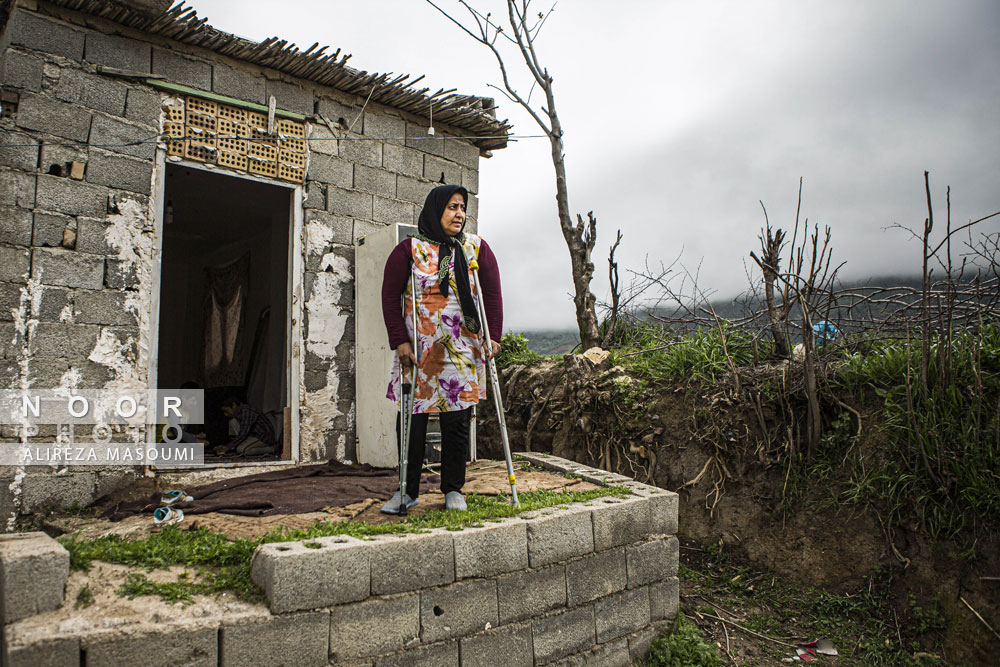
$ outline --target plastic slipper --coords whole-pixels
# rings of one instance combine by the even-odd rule
[[[400,514],[400,495],[398,491],[385,504],[381,509],[381,512],[388,514]],[[407,494],[405,496],[406,506],[408,509],[417,505],[418,501],[417,499],[413,499]]]
[[[178,489],[166,491],[161,498],[161,504],[168,506],[180,502],[189,502],[194,500],[193,496],[188,495],[185,491]]]
[[[160,507],[154,510],[153,516],[154,524],[162,526],[174,524],[181,522],[184,517],[183,511],[179,509],[170,507]]]

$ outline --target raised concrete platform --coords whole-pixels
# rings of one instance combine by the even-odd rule
[[[4,627],[4,665],[116,665],[128,661],[168,665],[328,665],[562,665],[581,664],[626,665],[647,654],[650,643],[676,617],[678,600],[677,495],[549,455],[521,454],[527,461],[563,473],[570,473],[599,484],[619,484],[630,488],[632,496],[550,508],[463,531],[432,530],[426,533],[361,540],[339,537],[261,545],[254,556],[252,575],[268,596],[268,607],[194,618],[178,607],[175,619],[162,619],[153,627],[111,632],[73,626],[42,632],[26,619]],[[19,600],[19,590],[3,591]]]

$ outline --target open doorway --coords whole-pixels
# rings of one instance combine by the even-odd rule
[[[220,174],[183,164],[165,164],[162,254],[158,327],[157,384],[159,388],[197,387],[205,389],[205,423],[188,429],[193,433],[205,433],[205,463],[230,463],[287,460],[292,459],[287,341],[290,312],[289,246],[292,189],[259,181]],[[276,443],[271,451],[255,455],[215,454],[214,447],[232,444],[238,421],[221,409],[232,398],[250,407],[249,415],[259,411],[269,423]]]

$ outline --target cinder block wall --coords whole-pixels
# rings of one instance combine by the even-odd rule
[[[623,667],[647,655],[652,640],[666,631],[678,612],[677,494],[550,456],[523,455],[532,461],[594,481],[628,485],[634,495],[547,509],[461,531],[436,530],[420,534],[381,537],[367,541],[342,536],[262,545],[253,558],[253,578],[265,591],[270,609],[229,613],[218,618],[164,620],[152,627],[141,618],[113,630],[63,623],[60,631],[27,617],[6,627],[8,665],[27,664],[41,654],[59,655],[61,665],[78,665],[82,654],[88,667],[122,664],[136,656],[168,656],[171,664],[234,665],[343,665],[378,667],[394,665],[511,666],[598,664]],[[48,587],[61,591],[62,582]]]
[[[39,2],[13,9],[0,37],[0,84],[4,95],[0,142],[0,387],[144,388],[148,382],[155,260],[155,143],[120,145],[153,137],[162,131],[161,106],[165,96],[139,78],[121,78],[98,72],[99,65],[160,76],[168,81],[264,105],[272,94],[280,108],[314,117],[309,124],[310,150],[303,211],[304,299],[302,337],[295,362],[300,364],[300,448],[302,460],[355,459],[354,391],[353,242],[377,225],[415,221],[427,192],[441,179],[478,191],[478,147],[447,136],[462,136],[458,130],[437,123],[435,138],[426,136],[427,120],[372,103],[361,113],[364,99],[100,20]],[[138,472],[71,468],[55,478],[49,468],[0,471],[0,530],[10,529],[18,515],[74,504],[85,505]],[[348,127],[337,140],[319,115]],[[478,207],[475,195],[470,202],[470,227],[475,230]],[[83,172],[70,174],[68,163],[83,163]],[[14,428],[5,427],[0,438],[16,439]]]

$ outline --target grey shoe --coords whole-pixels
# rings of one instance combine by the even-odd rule
[[[398,491],[385,504],[381,509],[382,513],[397,515],[401,513],[400,494]],[[411,508],[417,505],[418,501],[417,499],[413,499],[406,493],[405,500],[407,509]]]
[[[467,506],[465,498],[460,492],[454,491],[447,493],[445,498],[446,502],[446,510],[467,511]]]

